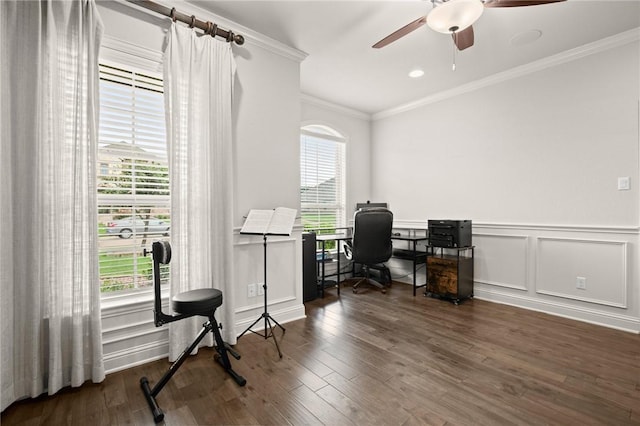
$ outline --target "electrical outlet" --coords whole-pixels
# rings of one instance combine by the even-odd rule
[[[576,277],[576,287],[577,289],[586,290],[586,278],[584,277]]]
[[[247,291],[247,295],[249,298],[254,297],[256,297],[256,284],[248,284]]]
[[[264,284],[262,283],[258,283],[257,286],[257,292],[258,296],[260,296],[264,295]]]
[[[630,188],[630,178],[628,177],[618,177],[618,190],[629,190]]]

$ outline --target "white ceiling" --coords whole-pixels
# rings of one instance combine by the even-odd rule
[[[457,70],[452,72],[453,46],[450,35],[437,33],[425,26],[382,49],[372,49],[372,45],[395,30],[428,13],[431,8],[431,1],[418,0],[394,1],[311,1],[301,0],[279,1],[213,1],[191,0],[198,6],[305,52],[309,55],[301,64],[301,92],[366,113],[376,113],[426,97],[485,77],[636,28],[640,27],[640,0],[569,0],[563,3],[515,8],[487,8],[474,26],[475,46],[456,54]],[[538,29],[543,35],[534,42],[518,46],[509,42],[517,34]],[[416,67],[422,68],[426,75],[417,79],[408,79],[407,72]]]

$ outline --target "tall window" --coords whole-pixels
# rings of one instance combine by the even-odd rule
[[[99,235],[100,283],[102,293],[138,289],[152,285],[152,258],[143,256],[143,248],[149,248],[153,240],[168,236],[170,232],[170,214],[169,183],[162,79],[109,65],[100,65],[100,120],[97,162],[97,183]]]
[[[345,140],[339,133],[325,126],[314,125],[301,128],[301,207],[302,222],[305,229],[327,230],[331,232],[337,227],[345,227],[345,194],[346,190],[345,173]]]

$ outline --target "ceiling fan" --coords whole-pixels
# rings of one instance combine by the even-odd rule
[[[387,36],[373,45],[372,48],[382,48],[408,34],[425,24],[437,32],[451,34],[456,47],[461,51],[474,45],[474,34],[472,25],[481,15],[485,7],[489,8],[530,6],[562,2],[567,0],[431,0],[433,8],[427,15],[415,20]]]

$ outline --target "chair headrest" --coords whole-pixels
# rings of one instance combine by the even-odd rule
[[[171,259],[171,247],[169,241],[157,241],[152,244],[152,251],[154,260],[155,260],[162,264],[168,264]]]
[[[385,208],[380,207],[378,208],[370,208],[357,210],[354,215],[354,221],[358,220],[359,216],[360,218],[369,216],[380,217],[390,217],[392,221],[393,213],[389,210]]]
[[[373,207],[369,208],[359,209],[355,212],[361,214],[371,213],[375,213],[386,212],[390,213],[392,212],[388,209],[383,207]]]

